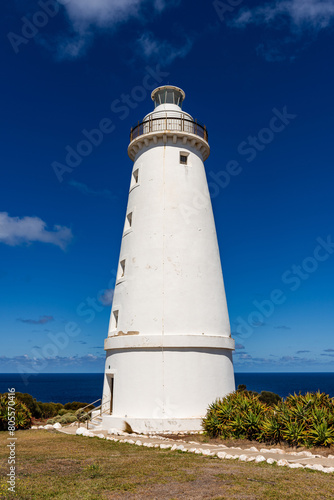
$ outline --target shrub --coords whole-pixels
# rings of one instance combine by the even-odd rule
[[[14,405],[10,405],[15,411],[15,429],[27,429],[31,427],[31,419],[32,417],[30,412],[26,405],[19,400],[20,399],[14,398]],[[9,399],[7,394],[3,394],[0,398],[0,430],[4,431],[8,429],[8,415]]]
[[[334,431],[333,424],[329,424],[327,420],[323,422],[317,422],[319,423],[314,422],[308,432],[308,436],[307,437],[309,441],[313,443],[313,445],[320,446],[331,446],[334,442]]]
[[[67,411],[63,409],[61,410],[60,410],[59,414],[52,418],[47,420],[47,424],[53,424],[58,422],[62,425],[64,425],[78,421],[77,420],[77,416],[72,412],[67,412]]]
[[[64,406],[64,408],[67,410],[71,410],[76,411],[81,408],[88,406],[88,404],[87,403],[83,403],[74,401],[75,402],[67,403]],[[89,405],[89,409],[93,409],[94,407],[93,405]]]
[[[288,397],[284,404],[286,408],[285,412],[281,411],[281,420],[283,428],[282,434],[285,440],[290,444],[295,444],[311,446],[319,445],[328,446],[334,443],[334,398],[330,398],[330,396],[324,393],[316,392],[318,393],[295,394]]]
[[[41,410],[42,418],[52,418],[56,416],[63,407],[63,405],[59,403],[52,403],[54,402],[46,403],[38,402],[38,406],[39,405]]]
[[[60,417],[59,423],[63,425],[75,422],[77,421],[77,416],[72,413],[68,413]]]
[[[73,414],[74,412],[73,410],[69,410],[64,408],[62,409],[58,412],[58,415],[62,416],[66,414]]]
[[[57,415],[56,416],[47,420],[47,424],[51,423],[53,424],[61,421],[62,417],[63,416]]]
[[[261,429],[259,440],[260,441],[271,443],[279,443],[282,439],[282,427],[277,415],[277,413],[272,412],[268,412],[266,416],[263,420],[261,424]]]
[[[242,384],[239,384],[237,388],[238,389],[236,390],[241,392],[246,390],[247,389],[246,385]]]
[[[272,392],[266,391],[262,391],[259,395],[259,399],[260,401],[269,405],[273,405],[278,403],[278,402],[282,400],[282,399],[279,395]],[[248,391],[246,385],[242,384],[240,384],[239,386],[238,384],[237,392],[242,392],[249,395],[251,394],[254,395],[258,395],[258,393],[254,391]]]
[[[84,410],[82,409],[78,409],[75,413],[76,419],[80,422],[85,422],[90,419],[90,414],[89,414]]]
[[[261,391],[259,398],[260,401],[267,404],[268,405],[275,405],[281,401],[282,401],[282,398],[278,395],[272,392],[266,391]]]
[[[258,395],[239,387],[237,391],[210,405],[206,416],[203,420],[203,427],[207,434],[212,437],[220,436],[224,438],[245,438],[272,443],[277,443],[283,440],[290,445],[295,446],[301,445],[312,446],[329,446],[334,443],[334,399],[323,393],[308,393],[304,395],[291,395],[284,401],[277,395],[263,391]]]
[[[42,414],[41,409],[39,404],[34,397],[29,394],[25,393],[21,393],[17,392],[16,394],[16,398],[23,402],[29,410],[33,418],[41,418]]]
[[[255,439],[260,436],[260,426],[267,411],[267,406],[259,400],[258,396],[250,394],[246,391],[238,391],[226,396],[223,400],[218,400],[210,406],[207,414],[203,421],[204,430],[212,437],[220,435],[225,438],[230,438],[228,437]]]

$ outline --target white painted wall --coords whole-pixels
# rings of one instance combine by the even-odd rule
[[[190,430],[195,430],[208,405],[216,399],[218,395],[223,395],[231,391],[234,386],[234,377],[231,350],[199,348],[185,349],[166,349],[157,348],[149,350],[142,349],[134,350],[116,350],[107,358],[106,367],[106,376],[108,376],[108,366],[112,366],[111,371],[114,377],[114,407],[113,418],[104,418],[106,427],[115,427],[113,422],[114,418],[135,419],[142,419],[146,428],[155,429],[155,422],[160,419],[166,422],[157,430],[168,430],[166,423],[170,420],[182,421],[190,418],[198,420]],[[172,430],[179,428],[181,422],[176,422]],[[143,427],[137,426],[136,430],[142,431]]]
[[[183,334],[204,334],[230,336],[230,332],[224,287],[215,227],[203,163],[196,150],[188,146],[169,144],[165,146],[161,145],[145,147],[134,163],[134,170],[139,170],[138,183],[130,192],[127,213],[132,213],[132,227],[123,237],[119,261],[125,260],[125,275],[116,284],[113,309],[119,308],[119,322],[117,331],[111,326],[109,336],[120,331],[125,333],[133,330],[148,334],[172,333]],[[184,166],[179,163],[180,152],[189,152],[188,165]]]

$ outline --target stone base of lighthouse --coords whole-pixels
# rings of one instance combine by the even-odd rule
[[[232,360],[233,339],[219,336],[197,335],[125,335],[106,339],[104,348],[107,352],[103,396],[103,429],[115,428],[123,430],[127,422],[135,432],[164,431],[188,431],[201,429],[201,420],[205,415],[209,404],[235,390],[234,375]]]

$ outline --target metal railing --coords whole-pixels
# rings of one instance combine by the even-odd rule
[[[89,404],[82,408],[79,409],[83,410],[89,407],[90,406],[92,406],[96,403],[100,401],[102,401],[102,400],[100,397],[99,399]],[[91,409],[94,410],[98,408],[96,408]]]
[[[152,132],[167,132],[171,131],[191,133],[196,135],[208,142],[208,134],[205,125],[198,124],[197,120],[192,120],[182,117],[178,118],[165,116],[167,117],[155,118],[150,118],[147,120],[131,128],[130,137],[130,142],[135,139],[145,134]]]
[[[112,400],[107,400],[106,402],[102,402],[102,399],[101,401],[101,405],[87,412],[88,416],[90,413],[90,420],[89,418],[86,422],[86,425],[88,430],[89,423],[93,421],[97,416],[101,416],[100,417],[105,413],[106,413],[110,412],[110,408],[103,410],[103,406],[107,405]],[[96,410],[100,410],[99,415],[97,415],[93,417],[92,414],[94,411],[98,411]]]

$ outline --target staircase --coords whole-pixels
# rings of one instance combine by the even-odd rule
[[[91,420],[87,421],[87,428],[93,430],[97,430],[101,429],[102,423],[102,416],[100,415],[98,415],[94,417],[93,416]]]

